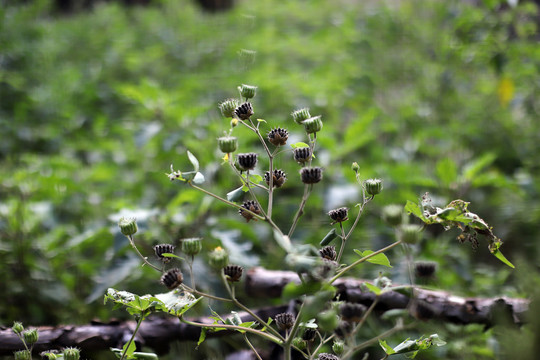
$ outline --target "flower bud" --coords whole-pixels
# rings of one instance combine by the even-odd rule
[[[35,343],[38,341],[39,337],[38,331],[35,329],[30,329],[23,332],[23,338],[26,343],[30,345]]]
[[[247,102],[245,102],[239,106],[234,110],[234,114],[241,120],[246,120],[248,119],[254,114],[253,109],[251,103]]]
[[[421,233],[422,227],[418,225],[414,224],[404,224],[400,226],[400,231],[401,239],[404,243],[411,244],[416,244],[421,238]]]
[[[202,239],[200,238],[187,238],[182,240],[181,247],[182,252],[188,255],[193,255],[191,256],[198,254],[202,249]]]
[[[218,146],[220,150],[224,153],[230,153],[235,152],[238,146],[238,141],[236,137],[230,136],[226,136],[218,138]]]
[[[40,353],[41,358],[43,359],[50,360],[54,360],[62,356],[63,355],[58,354],[58,351],[56,350],[52,350],[48,351],[45,351]]]
[[[14,322],[12,327],[12,331],[16,334],[20,334],[24,331],[24,327],[22,323],[20,322]]]
[[[380,179],[369,179],[364,182],[366,191],[369,195],[374,195],[378,194],[382,191],[383,187],[382,180]]]
[[[391,204],[384,207],[382,211],[382,217],[389,225],[393,226],[397,226],[403,223],[404,217],[403,206],[395,204]]]
[[[337,209],[331,210],[328,214],[333,221],[333,223],[340,223],[345,221],[348,220],[348,210],[346,207],[342,207]]]
[[[279,128],[275,128],[268,133],[267,137],[270,143],[271,143],[276,146],[282,146],[286,144],[289,135],[287,130],[285,129]]]
[[[222,115],[227,118],[230,117],[232,118],[236,109],[239,105],[239,101],[236,99],[232,99],[232,98],[226,100],[219,104],[219,108],[221,112]]]
[[[257,86],[254,86],[242,84],[242,85],[238,87],[240,93],[242,97],[246,99],[250,99],[254,97],[256,94]]]
[[[169,270],[161,276],[160,282],[164,285],[170,290],[172,290],[176,288],[182,284],[183,280],[183,276],[181,272],[178,268],[174,268]]]
[[[14,354],[14,359],[17,360],[32,360],[31,352],[28,350],[23,350],[19,351],[16,351]]]
[[[255,61],[256,55],[256,51],[252,50],[245,49],[241,49],[239,52],[239,56],[244,66],[244,67],[248,67],[254,63]]]
[[[280,330],[287,330],[293,327],[295,319],[293,314],[291,313],[281,313],[276,315],[274,319],[276,323],[276,324]]]
[[[311,116],[309,112],[309,108],[301,108],[303,109],[296,110],[291,114],[294,121],[298,124],[300,124],[305,120],[311,117]]]
[[[220,270],[228,265],[229,259],[229,257],[227,251],[219,246],[209,253],[209,262],[212,268],[216,270]]]
[[[286,174],[281,170],[274,170],[273,172],[273,176],[272,181],[273,187],[279,188],[280,187],[285,183],[286,179]],[[268,171],[266,171],[264,177],[267,184],[270,185],[270,176]]]
[[[360,169],[360,167],[358,163],[357,162],[353,162],[351,168],[355,173],[358,173]]]
[[[239,209],[239,214],[245,218],[247,223],[248,222],[253,219],[254,219],[254,215],[252,213],[258,214],[257,215],[261,214],[261,210],[256,202],[252,200],[247,200],[249,201],[244,202],[241,209]],[[251,213],[244,210],[248,210],[252,212]]]
[[[344,342],[339,340],[337,342],[335,339],[332,348],[332,350],[335,354],[340,355],[343,353],[344,349]]]
[[[304,128],[306,132],[306,133],[310,134],[318,132],[322,129],[323,125],[323,123],[321,119],[321,116],[317,116],[304,120],[303,122]]]
[[[223,270],[226,277],[229,282],[238,282],[240,279],[243,273],[243,269],[241,266],[235,265],[226,265]]]
[[[119,221],[118,225],[121,231],[121,233],[128,237],[135,234],[138,230],[135,218],[130,218],[122,217]]]
[[[79,360],[80,358],[80,350],[77,348],[72,347],[68,347],[63,350],[63,355],[65,360]]]
[[[175,247],[173,245],[169,244],[160,244],[153,247],[154,250],[156,255],[161,261],[165,263],[169,263],[171,259],[172,258],[168,257],[163,256],[163,254],[168,253],[174,253],[174,251]]]
[[[324,311],[318,314],[317,317],[317,323],[322,331],[326,331],[330,332],[332,331],[338,326],[339,322],[339,318],[336,313],[334,309]]]
[[[301,176],[301,179],[304,184],[314,184],[320,182],[322,179],[322,169],[319,167],[313,167],[311,168],[302,168],[300,172]]]
[[[335,261],[337,257],[337,253],[335,249],[335,246],[326,246],[319,250],[319,252],[320,256],[324,259],[330,260],[331,261]]]
[[[237,162],[239,167],[241,171],[245,171],[252,170],[254,169],[257,163],[257,154],[255,153],[243,153],[237,155]]]

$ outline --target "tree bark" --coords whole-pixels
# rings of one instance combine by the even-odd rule
[[[490,327],[499,321],[520,325],[524,323],[530,300],[503,297],[487,298],[467,298],[456,296],[448,292],[427,290],[416,286],[406,292],[389,290],[379,296],[375,309],[379,314],[392,309],[408,309],[411,315],[423,320],[434,319],[460,324],[480,323]],[[88,354],[114,347],[120,348],[131,336],[135,327],[135,321],[113,321],[108,323],[95,323],[80,326],[70,325],[51,327],[39,327],[39,340],[34,347],[36,354],[45,350],[58,349],[71,346],[79,348]],[[200,334],[200,328],[180,323],[175,317],[151,317],[143,322],[136,338],[137,347],[145,346],[154,349],[156,353],[161,354],[168,352],[169,344],[174,341],[197,341]],[[284,286],[291,282],[301,282],[298,276],[295,272],[266,270],[261,268],[253,268],[246,273],[246,292],[249,297],[280,298]],[[367,280],[344,278],[334,282],[339,300],[360,303],[370,306],[376,298],[375,294],[366,290],[363,285]],[[0,355],[9,355],[23,347],[21,342],[10,328],[0,328]],[[289,305],[283,305],[254,310],[263,320],[289,310]],[[207,337],[231,335],[232,331],[221,331],[216,333],[208,332]],[[206,317],[190,319],[198,322],[212,324],[213,320]],[[244,312],[238,312],[243,321],[253,321],[250,315]]]

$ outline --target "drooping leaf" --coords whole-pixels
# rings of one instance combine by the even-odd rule
[[[193,166],[194,167],[194,171],[197,172],[199,171],[199,162],[197,158],[188,150],[187,153],[189,160]]]
[[[491,253],[494,255],[494,256],[507,265],[512,268],[516,268],[515,267],[498,249]]]

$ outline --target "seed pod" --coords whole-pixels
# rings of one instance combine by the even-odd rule
[[[257,163],[257,156],[259,156],[255,153],[243,153],[237,155],[237,163],[241,171],[245,171],[252,170],[254,169]]]
[[[333,221],[333,223],[340,223],[345,221],[348,220],[348,208],[344,207],[332,210],[328,213],[328,214]]]
[[[309,161],[312,156],[311,148],[307,147],[302,147],[300,148],[295,148],[293,151],[294,160],[301,164],[303,164]]]
[[[252,200],[248,200],[242,204],[242,207],[243,208],[239,209],[239,214],[245,218],[247,223],[248,222],[254,218],[253,212],[258,215],[262,212],[256,202]],[[251,213],[247,211],[245,210],[248,210],[252,212],[252,213]]]
[[[268,133],[267,137],[270,143],[271,143],[276,146],[282,146],[286,144],[289,135],[287,130],[285,129],[279,128],[275,128]]]
[[[338,341],[334,340],[334,342],[332,346],[332,350],[335,354],[340,355],[343,353],[344,349],[344,342],[339,340]]]
[[[403,242],[409,244],[416,244],[421,238],[421,233],[422,227],[418,225],[414,224],[404,224],[400,226],[400,237]]]
[[[286,179],[286,174],[281,170],[274,170],[273,173],[273,177],[272,181],[273,187],[279,188],[280,187],[285,183]],[[268,171],[266,171],[264,176],[265,180],[269,187],[270,183],[270,176]]]
[[[14,322],[12,327],[12,331],[16,334],[20,334],[24,331],[24,327],[22,323],[20,322]]]
[[[315,116],[317,117],[312,117],[303,121],[302,123],[306,132],[306,133],[310,134],[318,132],[322,129],[323,125],[323,123],[321,119],[321,116]]]
[[[280,313],[275,316],[274,320],[275,320],[277,325],[280,330],[286,330],[292,328],[294,324],[295,318],[294,320],[294,315],[291,313]]]
[[[242,84],[242,85],[238,87],[240,93],[243,98],[249,99],[253,98],[256,94],[257,86],[254,86]]]
[[[243,273],[243,269],[241,266],[235,265],[227,265],[223,270],[227,280],[230,282],[238,282],[240,279]]]
[[[366,308],[363,304],[346,302],[340,305],[340,312],[342,319],[346,321],[359,322],[366,310]]]
[[[393,226],[397,226],[403,223],[404,216],[403,207],[402,205],[392,204],[384,207],[382,211],[382,217],[389,225]]]
[[[170,257],[166,257],[162,254],[169,253],[174,253],[174,251],[175,247],[173,245],[169,244],[160,244],[153,247],[156,255],[161,261],[165,263],[169,263],[171,259]]]
[[[322,258],[325,259],[332,261],[335,261],[337,257],[337,253],[335,249],[335,246],[325,246],[325,247],[319,250],[319,253]]]
[[[133,235],[138,231],[136,222],[135,218],[130,218],[122,217],[119,221],[118,225],[121,231],[125,236],[129,236]]]
[[[24,340],[26,343],[27,344],[31,345],[37,342],[39,338],[39,335],[37,330],[35,329],[30,329],[28,330],[27,330],[22,333],[23,335]]]
[[[309,112],[309,108],[303,108],[301,109],[300,109],[293,111],[291,115],[292,115],[293,120],[298,124],[302,124],[303,121],[311,117],[310,113]]]
[[[303,334],[302,333],[302,338],[303,340],[311,342],[311,341],[315,340],[316,334],[317,333],[316,329],[312,328],[306,328]]]
[[[339,357],[332,354],[326,353],[320,353],[318,356],[317,360],[340,360]]]
[[[238,146],[238,141],[236,137],[230,136],[226,136],[218,138],[218,146],[220,150],[224,153],[230,153],[235,152]]]
[[[419,262],[415,262],[414,267],[415,273],[415,277],[420,278],[428,279],[433,277],[437,269],[437,264],[436,262],[428,261],[417,261]]]
[[[79,360],[80,358],[80,351],[78,348],[72,347],[68,347],[63,350],[63,355],[65,360]]]
[[[241,120],[246,120],[250,118],[253,114],[253,109],[251,103],[247,102],[245,102],[239,106],[234,110],[234,114]]]
[[[160,281],[164,285],[170,290],[172,290],[181,285],[183,281],[183,276],[181,272],[178,268],[174,268],[169,270],[164,274],[163,274]]]
[[[239,105],[239,101],[236,99],[227,99],[218,105],[221,112],[223,116],[227,118],[231,117],[232,118],[236,109]]]
[[[383,189],[382,179],[369,179],[364,182],[366,191],[369,195],[374,195],[379,194]]]
[[[216,270],[220,270],[227,266],[229,261],[229,259],[228,252],[224,249],[219,246],[209,253],[209,262],[211,267]]]
[[[302,168],[300,172],[301,176],[301,179],[304,184],[314,184],[320,182],[322,179],[322,169],[319,167],[313,167],[311,168]]]
[[[188,255],[192,255],[192,256],[197,254],[201,251],[202,247],[202,239],[200,238],[185,238],[187,239],[182,239],[181,251]]]

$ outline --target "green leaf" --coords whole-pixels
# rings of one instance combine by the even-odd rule
[[[136,349],[136,346],[135,341],[130,341],[132,342],[127,341],[129,342],[125,344],[122,349],[123,353],[127,359],[128,359],[132,358],[132,356]],[[128,346],[129,343],[129,348]]]
[[[197,172],[199,171],[199,163],[197,158],[188,150],[187,153],[189,160],[192,164],[194,167],[194,171]]]
[[[257,122],[261,123],[262,122],[267,123],[267,121],[263,119],[257,119]]]
[[[157,355],[155,353],[139,352],[134,352],[133,355],[133,359],[140,360],[155,360],[159,359]]]
[[[428,220],[425,218],[419,205],[409,200],[408,200],[405,206],[405,210],[408,214],[412,214],[421,219],[425,222]]]
[[[262,176],[261,176],[257,174],[250,174],[249,177],[250,182],[256,184],[260,183],[263,179]]]
[[[296,142],[298,143],[291,144],[291,146],[293,149],[300,148],[309,147],[309,145],[303,142]]]
[[[446,158],[439,161],[436,165],[436,173],[443,186],[448,187],[457,180],[458,174],[458,169],[456,163],[450,158]]]
[[[171,253],[162,253],[164,254],[160,254],[164,257],[171,258],[176,258],[180,260],[185,261],[185,259],[181,257]]]
[[[207,328],[203,328],[205,327],[201,328],[201,332],[197,343],[196,350],[197,350],[200,345],[205,341],[207,332]]]
[[[325,236],[321,241],[320,244],[320,246],[325,246],[331,243],[334,239],[338,237],[337,233],[335,228],[332,228]]]
[[[379,344],[383,350],[388,355],[396,354],[395,353],[395,351],[387,344],[385,340],[383,340],[379,339]]]
[[[515,267],[500,251],[501,250],[496,249],[498,250],[493,251],[492,254],[501,261],[507,265],[512,268],[516,268]]]
[[[378,296],[382,293],[382,289],[370,283],[366,282],[362,283],[372,292],[376,295]]]
[[[374,264],[381,265],[392,268],[392,267],[389,260],[385,254],[384,253],[380,253],[368,259],[367,261]],[[353,249],[355,250],[353,251],[362,257],[365,257],[375,252],[371,250],[369,250],[361,251],[357,249]]]

